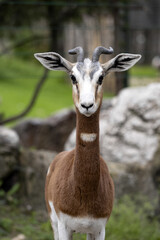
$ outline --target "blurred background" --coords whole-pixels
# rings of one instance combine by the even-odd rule
[[[78,46],[83,46],[86,57],[91,57],[94,49],[98,46],[113,47],[115,53],[111,56],[102,55],[99,61],[103,63],[118,54],[124,52],[142,54],[141,61],[129,71],[121,73],[111,74],[104,80],[104,103],[102,107],[101,120],[102,129],[101,138],[102,145],[101,154],[109,164],[110,170],[116,184],[116,199],[112,217],[109,222],[106,235],[109,239],[160,240],[160,103],[160,0],[91,0],[68,1],[38,0],[0,0],[0,239],[5,240],[36,240],[41,239],[48,240],[52,239],[51,227],[47,219],[43,193],[46,172],[49,165],[56,153],[74,147],[75,113],[73,109],[72,92],[70,80],[66,73],[60,72],[50,72],[44,69],[34,57],[34,53],[40,52],[55,51],[72,62],[76,62],[76,57],[68,55],[68,50]],[[85,239],[85,235],[75,235],[73,239]],[[105,129],[115,129],[114,133],[110,132],[111,139]],[[111,124],[108,119],[114,120]]]

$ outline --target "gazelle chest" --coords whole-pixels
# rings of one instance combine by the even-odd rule
[[[103,228],[104,230],[107,220],[107,218],[103,218],[97,219],[87,216],[89,217],[73,217],[68,215],[61,212],[59,216],[59,219],[63,225],[64,225],[68,228],[75,232],[86,233],[92,233],[96,234],[102,231]]]
[[[49,202],[51,209],[50,216],[52,224],[54,224],[57,222],[58,225],[60,229],[63,228],[61,229],[65,228],[70,230],[74,232],[87,233],[97,234],[101,232],[105,227],[107,220],[107,218],[100,218],[98,219],[87,216],[85,217],[73,217],[67,214],[65,214],[62,212],[59,213],[57,217],[57,215],[54,208],[53,203]]]

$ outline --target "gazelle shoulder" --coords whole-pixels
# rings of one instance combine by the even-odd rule
[[[60,165],[64,163],[69,161],[69,160],[73,159],[74,155],[74,150],[70,150],[72,151],[64,151],[57,154],[50,165],[48,169],[47,176],[47,177],[52,173],[53,173],[57,165],[58,167],[59,163]]]

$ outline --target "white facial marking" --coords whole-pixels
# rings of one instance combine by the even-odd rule
[[[91,64],[91,60],[89,58],[85,58],[84,60],[84,64],[86,67],[86,69],[90,69]]]
[[[88,134],[90,133],[81,133],[81,135],[80,136],[83,141],[88,142],[92,142],[96,140],[97,134],[93,133]]]
[[[50,171],[50,165],[47,172],[47,177],[49,175]]]
[[[79,111],[86,116],[89,117],[96,112],[100,104],[100,99],[96,97],[98,92],[99,94],[102,89],[102,86],[97,86],[97,82],[99,77],[102,74],[103,70],[100,64],[96,63],[98,65],[94,66],[90,59],[86,59],[85,58],[84,63],[78,63],[73,67],[72,72],[75,77],[77,81],[77,84],[73,84],[73,91],[75,95],[79,97],[75,99],[75,104]]]

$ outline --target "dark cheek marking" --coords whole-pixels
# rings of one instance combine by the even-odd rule
[[[92,72],[90,72],[90,78],[92,81],[94,73]]]
[[[90,77],[92,81],[94,75],[97,70],[95,69],[90,72]]]
[[[76,86],[78,97],[79,100],[79,89],[77,83]]]
[[[95,92],[95,99],[97,99],[98,86],[97,84]]]

